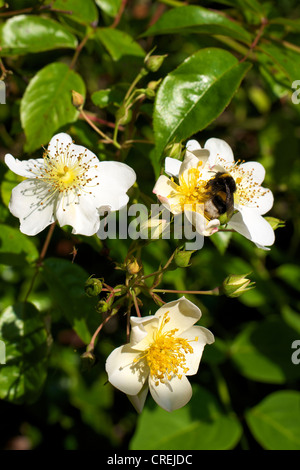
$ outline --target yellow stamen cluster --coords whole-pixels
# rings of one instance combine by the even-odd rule
[[[179,185],[174,183],[176,189],[169,194],[167,198],[171,198],[176,195],[179,196],[179,202],[181,211],[185,210],[184,209],[185,205],[190,205],[193,211],[196,211],[197,205],[205,203],[205,191],[206,181],[200,179],[201,173],[198,168],[190,168],[179,177]],[[202,165],[202,162],[199,162],[198,167]]]
[[[71,191],[75,191],[77,196],[80,196],[81,191],[87,191],[84,189],[93,179],[87,176],[87,172],[92,168],[97,168],[97,165],[90,165],[90,161],[87,161],[87,155],[83,153],[76,155],[73,154],[70,149],[70,144],[64,146],[58,147],[59,142],[57,139],[56,151],[54,156],[47,151],[46,150],[43,156],[44,160],[44,166],[40,167],[36,165],[34,166],[33,173],[36,179],[40,179],[49,184],[49,198],[58,192],[64,195]],[[96,174],[94,178],[98,178]]]
[[[186,366],[186,354],[193,353],[193,349],[190,345],[188,340],[174,336],[178,330],[177,328],[167,331],[163,331],[167,323],[171,320],[167,311],[163,317],[160,327],[155,333],[153,338],[153,342],[143,355],[147,362],[150,369],[150,374],[155,381],[155,384],[164,383],[166,379],[170,381],[173,376],[177,376],[180,380],[182,377],[182,372],[187,374],[188,370]],[[198,341],[196,337],[194,341]]]

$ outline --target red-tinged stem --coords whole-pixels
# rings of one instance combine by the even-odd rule
[[[138,317],[141,317],[141,314],[139,308],[137,299],[134,291],[132,289],[131,294],[132,298],[134,303],[135,309]]]
[[[95,341],[98,335],[103,327],[108,321],[112,316],[113,315],[109,315],[99,326],[93,335],[93,336],[87,348],[88,353],[89,352],[92,352],[94,349],[95,345]]]
[[[118,25],[120,21],[126,6],[127,2],[127,0],[122,0],[122,2],[120,6],[120,8],[116,16],[114,21],[110,27],[113,28],[114,28]]]
[[[266,18],[262,18],[261,25],[255,38],[251,45],[249,50],[245,56],[240,60],[240,63],[244,62],[249,56],[252,52],[254,50],[263,34],[265,28],[268,24],[268,19]]]

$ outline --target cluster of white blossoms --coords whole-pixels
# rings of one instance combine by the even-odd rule
[[[27,235],[35,235],[57,220],[61,226],[70,225],[74,234],[93,235],[100,229],[100,210],[118,211],[128,203],[127,191],[135,183],[136,177],[134,170],[124,163],[105,161],[100,162],[96,156],[86,148],[74,144],[69,135],[62,133],[52,138],[41,159],[21,161],[9,154],[5,156],[5,162],[12,171],[26,179],[13,189],[9,206],[11,213],[20,219],[20,230]],[[266,172],[260,163],[254,162],[235,162],[231,147],[223,140],[212,138],[207,141],[203,150],[196,140],[189,140],[183,162],[172,158],[166,158],[165,171],[171,178],[160,176],[153,191],[165,207],[174,214],[184,213],[200,234],[210,235],[219,230],[222,220],[216,208],[212,206],[207,194],[212,188],[212,182],[217,175],[221,175],[221,185],[216,192],[220,203],[231,206],[226,226],[235,230],[254,242],[259,247],[264,248],[274,243],[274,232],[269,223],[262,217],[273,206],[273,196],[270,190],[261,187]],[[208,329],[194,324],[201,318],[201,312],[197,306],[183,297],[178,300],[165,304],[153,315],[142,317],[131,317],[131,333],[129,343],[115,349],[105,362],[109,382],[127,395],[138,412],[142,410],[149,390],[154,400],[165,410],[172,411],[184,406],[191,399],[192,389],[187,377],[197,373],[205,345],[214,343],[214,336]]]
[[[20,231],[28,235],[35,235],[57,220],[60,226],[68,225],[73,228],[72,233],[90,236],[96,233],[100,226],[100,210],[104,208],[111,211],[117,211],[126,205],[129,199],[126,193],[131,186],[135,183],[136,177],[134,170],[124,163],[112,161],[100,161],[92,152],[80,145],[75,145],[68,134],[60,133],[53,137],[44,153],[43,158],[20,161],[8,153],[5,157],[5,162],[12,171],[26,179],[13,189],[9,205],[9,209],[13,215],[20,219]]]
[[[232,150],[225,141],[215,138],[211,138],[206,143],[203,149],[196,140],[188,141],[183,162],[167,157],[165,163],[165,171],[171,178],[164,175],[160,176],[153,191],[164,206],[175,215],[184,212],[186,216],[200,234],[209,236],[220,229],[220,217],[208,217],[205,211],[207,196],[207,185],[215,175],[224,173],[230,175],[235,183],[235,190],[232,195],[234,203],[233,213],[228,221],[227,228],[235,230],[252,241],[259,247],[264,249],[274,243],[274,232],[271,226],[262,216],[271,209],[273,202],[273,196],[271,191],[261,186],[265,176],[265,170],[259,162],[235,162]],[[174,177],[179,179],[176,184]],[[225,192],[223,198],[227,197]]]

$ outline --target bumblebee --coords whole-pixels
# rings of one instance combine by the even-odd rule
[[[206,200],[204,204],[204,214],[209,219],[219,218],[221,223],[227,223],[233,214],[234,210],[234,193],[236,190],[236,184],[234,179],[229,173],[223,172],[217,172],[214,177],[209,180],[205,186],[206,196]]]

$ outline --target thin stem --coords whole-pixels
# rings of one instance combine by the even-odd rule
[[[120,149],[121,148],[119,144],[111,139],[98,128],[89,118],[83,110],[80,110],[81,114],[88,124],[103,138],[109,143],[113,144],[114,145],[118,148]]]
[[[197,291],[179,290],[160,289],[151,289],[152,292],[171,293],[190,294],[210,295],[218,295],[219,293],[219,287],[215,287],[217,288],[207,291]]]
[[[136,311],[138,317],[141,317],[141,315],[138,304],[135,292],[133,291],[135,290],[131,290],[131,294],[134,304]]]
[[[136,77],[133,81],[128,90],[127,91],[127,92],[124,99],[124,103],[128,102],[130,100],[131,96],[130,96],[135,86],[141,79],[141,78],[145,76],[146,72],[144,68],[143,68]]]
[[[91,33],[90,31],[83,39],[77,47],[75,51],[75,53],[73,57],[70,65],[70,69],[73,69],[77,61],[81,51],[85,45]]]
[[[98,335],[103,327],[113,315],[109,315],[99,326],[93,335],[93,336],[88,346],[87,347],[87,351],[90,352],[94,350],[95,345],[95,341]]]
[[[254,50],[263,34],[265,28],[268,24],[268,19],[266,18],[262,18],[261,25],[256,36],[251,45],[250,48],[247,53],[240,61],[240,63],[244,62],[249,56],[252,52]]]
[[[53,222],[50,227],[46,238],[43,246],[38,260],[36,264],[35,271],[33,276],[28,290],[26,295],[24,299],[24,302],[26,302],[33,288],[36,279],[39,272],[39,267],[41,266],[42,262],[45,257],[51,239],[55,228],[56,222]]]
[[[172,261],[175,255],[176,251],[177,250],[175,250],[167,262],[164,267],[157,271],[145,276],[142,276],[142,280],[144,280],[151,277],[155,276],[164,272],[168,267]]]
[[[45,256],[51,239],[56,225],[56,222],[53,222],[50,227],[45,241],[39,258],[37,265],[40,266]]]
[[[110,27],[113,28],[114,28],[118,25],[120,21],[126,6],[127,0],[122,0],[122,2],[120,6],[119,10],[114,20],[114,21]]]

